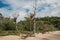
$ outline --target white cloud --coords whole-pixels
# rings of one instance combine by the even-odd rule
[[[44,10],[44,12],[39,12],[36,16],[36,17],[40,17],[51,16],[56,16],[60,17],[60,6],[55,8],[54,8],[51,10],[46,9],[48,10]]]
[[[6,4],[9,3],[7,4],[11,4],[10,5],[14,10],[20,8],[20,7],[24,8],[28,8],[26,7],[31,8],[31,5],[33,1],[29,2],[30,1],[27,2],[23,0],[5,0]]]
[[[24,16],[25,17],[27,17],[27,13],[24,11],[20,11],[19,14],[19,16],[17,20],[19,20],[16,22],[22,21],[20,20],[25,20]]]
[[[33,2],[34,0],[30,0],[28,1],[28,0],[4,0],[3,3],[8,4],[12,7],[12,10],[11,11],[5,8],[0,8],[0,12],[3,13],[3,15],[10,15],[12,17],[12,14],[17,13],[19,14],[18,21],[20,21],[20,20],[24,20],[24,17],[26,17],[27,16],[27,12],[25,12],[26,10],[25,9],[29,9],[30,10],[29,13],[32,12],[33,8],[32,8]],[[37,8],[39,6],[45,7],[45,9],[39,12],[36,13],[36,17],[44,17],[44,16],[60,16],[59,12],[60,13],[59,9],[60,10],[59,6],[60,7],[60,0],[37,0]],[[51,5],[51,7],[46,7],[47,4]],[[45,5],[44,4],[45,4]],[[43,6],[44,5],[44,6]],[[37,9],[38,10],[38,9]]]
[[[9,12],[10,15],[10,11],[5,8],[0,8],[0,12],[1,14],[2,12],[3,16],[7,17]]]
[[[52,10],[51,15],[54,16],[52,15],[56,16],[60,16],[59,13],[60,15],[60,6],[58,7],[56,7],[56,8]]]
[[[40,0],[40,1],[38,1],[38,5],[46,8],[45,9],[37,13],[37,15],[36,15],[37,17],[44,17],[44,16],[60,16],[60,8],[59,7],[60,7],[60,1],[59,0]],[[51,5],[51,7],[45,7],[47,3],[48,4]],[[42,1],[42,2],[41,1]],[[59,1],[59,2],[58,1]],[[44,4],[45,4],[45,5]],[[44,5],[44,6],[43,6]]]

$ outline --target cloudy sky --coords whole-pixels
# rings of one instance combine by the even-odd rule
[[[34,8],[33,10],[34,1],[36,0],[0,0],[0,12],[1,14],[2,12],[3,16],[8,17],[13,17],[15,15],[16,17],[18,13],[19,14],[18,19],[19,20],[24,20],[24,16],[25,17],[29,14],[33,12]],[[36,17],[40,17],[49,16],[59,16],[60,18],[60,0],[37,0],[36,3],[37,3],[36,10],[37,8],[36,13]]]

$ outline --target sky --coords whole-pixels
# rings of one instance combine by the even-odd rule
[[[9,17],[13,18],[14,17],[18,17],[17,21],[18,19],[18,21],[23,20],[25,19],[23,18],[28,16],[26,15],[30,15],[28,14],[33,13],[34,8],[33,7],[35,0],[0,0],[0,13],[2,13],[4,17]],[[36,17],[40,17],[51,16],[56,16],[60,17],[60,0],[36,0],[36,5],[37,3],[36,10]]]

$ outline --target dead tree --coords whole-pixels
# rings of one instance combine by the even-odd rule
[[[36,30],[36,22],[35,18],[36,12],[36,5],[37,7],[36,1],[38,0],[35,0],[33,5],[33,9],[34,9],[33,13],[30,14],[30,32],[32,29],[31,28],[33,22],[33,34],[35,34]]]
[[[13,21],[14,21],[16,28],[17,32],[19,33],[16,21],[17,19],[17,17],[14,17]]]
[[[19,15],[15,14],[13,14],[14,19],[13,19],[16,29],[17,33],[18,31],[19,40],[20,40],[20,33],[18,29],[17,23],[17,19]]]
[[[35,14],[32,13],[30,14],[30,36],[35,33],[36,31],[35,29],[37,29],[35,28],[36,27],[36,23],[35,23]],[[32,30],[34,30],[32,31]],[[32,29],[33,28],[33,29]]]

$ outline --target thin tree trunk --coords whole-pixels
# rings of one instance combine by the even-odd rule
[[[16,29],[17,33],[18,31],[19,40],[20,40],[20,33],[17,26],[17,23],[15,21]]]
[[[30,20],[30,37],[32,34],[32,20]]]
[[[15,23],[16,27],[16,31],[19,33],[16,21]]]
[[[35,35],[36,32],[36,23],[34,18],[34,31],[33,29]]]

